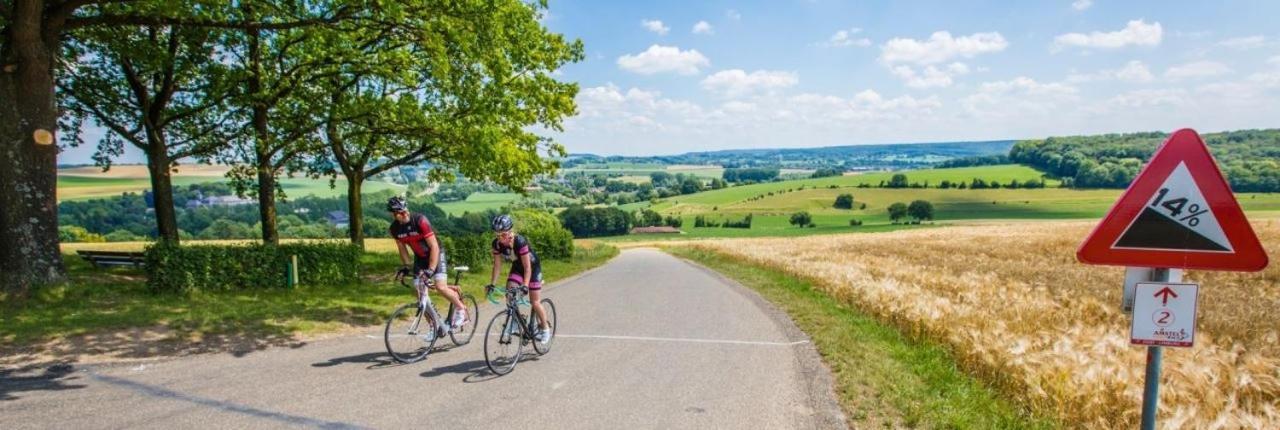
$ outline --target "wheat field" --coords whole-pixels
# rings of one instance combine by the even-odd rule
[[[1124,268],[1082,265],[1075,260],[1074,253],[1093,223],[1056,222],[1007,225],[954,227],[886,233],[798,238],[709,241],[691,244],[815,280],[825,292],[911,334],[941,342],[952,350],[961,366],[1032,409],[1074,428],[1135,428],[1139,422],[1146,349],[1128,344],[1129,316],[1119,311]],[[1274,315],[1280,308],[1280,264],[1258,273],[1188,272],[1184,279],[1201,284],[1198,331],[1194,349],[1165,348],[1159,419],[1160,428],[1280,428],[1280,321]],[[1270,256],[1280,255],[1280,225],[1270,220],[1253,224]]]

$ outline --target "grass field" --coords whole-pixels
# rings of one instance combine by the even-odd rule
[[[39,290],[31,297],[22,301],[0,298],[0,365],[23,365],[37,359],[74,359],[79,356],[100,354],[129,358],[166,354],[177,348],[186,353],[230,347],[256,349],[293,342],[299,335],[311,335],[382,323],[393,307],[412,299],[412,293],[389,279],[399,265],[391,239],[369,241],[362,263],[365,281],[357,285],[245,291],[207,292],[196,291],[184,294],[152,294],[145,289],[145,273],[131,269],[95,269],[74,255],[74,249],[140,250],[145,243],[78,244],[62,248],[72,278],[68,284]],[[567,261],[549,260],[542,263],[547,277],[552,283],[604,263],[617,254],[617,249],[597,242],[579,241],[573,258]],[[482,286],[487,282],[488,267],[473,267],[471,274],[463,277],[464,290],[483,302]]]
[[[632,178],[644,178],[644,182],[648,182],[648,178],[651,173],[658,172],[693,174],[706,178],[722,178],[724,168],[717,166],[679,165],[667,165],[643,163],[612,163],[605,163],[585,164],[562,170],[562,173],[576,172],[590,174],[619,174]]]
[[[514,193],[501,193],[479,192],[469,195],[465,201],[447,202],[438,204],[438,206],[450,215],[458,216],[468,212],[481,212],[491,209],[497,209],[521,199],[521,195]],[[530,195],[528,199],[559,199],[565,197],[559,193],[541,192]]]
[[[912,339],[892,326],[882,323],[823,292],[810,281],[779,271],[748,263],[714,251],[684,247],[664,248],[673,254],[693,260],[721,273],[752,289],[789,314],[791,318],[810,338],[834,374],[839,401],[851,428],[930,428],[1017,429],[1054,427],[1050,421],[1031,417],[1021,408],[1002,398],[993,390],[956,367],[954,359],[945,347],[934,342]]]
[[[58,196],[60,201],[112,197],[128,192],[139,193],[152,187],[148,178],[103,176],[59,175],[58,182]],[[330,187],[328,179],[290,178],[283,178],[279,181],[289,197],[299,197],[310,195],[321,197],[332,197],[346,195],[346,181],[342,179],[337,180],[334,187]],[[182,186],[200,183],[225,182],[224,178],[204,175],[190,176],[178,176],[173,177],[173,186]],[[370,193],[388,189],[403,190],[404,186],[378,181],[366,181],[362,191]]]
[[[1075,262],[1074,251],[1094,222],[1041,222],[1016,225],[949,227],[885,233],[800,238],[694,242],[691,246],[736,260],[753,263],[813,282],[824,293],[908,334],[947,345],[961,366],[1037,413],[1078,428],[1135,428],[1139,422],[1145,349],[1128,345],[1129,317],[1119,310],[1123,269],[1111,267],[1086,266]],[[1161,425],[1170,428],[1279,428],[1280,420],[1280,326],[1272,313],[1280,307],[1280,265],[1260,273],[1190,272],[1186,279],[1202,284],[1196,347],[1166,350],[1161,393]],[[1280,252],[1280,220],[1255,220],[1254,227],[1271,256]]]

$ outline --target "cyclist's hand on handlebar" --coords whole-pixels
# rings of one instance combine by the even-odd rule
[[[412,273],[411,269],[406,265],[399,267],[396,273],[396,278],[399,279],[411,275]]]

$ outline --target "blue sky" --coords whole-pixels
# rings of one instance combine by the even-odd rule
[[[852,2],[826,1],[712,2],[551,0],[547,27],[585,42],[587,59],[564,68],[559,78],[580,83],[579,112],[555,138],[572,152],[639,155],[751,147],[805,147],[854,144],[1031,138],[1059,135],[1161,130],[1191,127],[1201,131],[1280,127],[1280,33],[1271,21],[1280,14],[1280,2],[1203,2],[1076,0],[1025,2]],[[82,148],[64,152],[61,162],[87,160],[92,149]]]

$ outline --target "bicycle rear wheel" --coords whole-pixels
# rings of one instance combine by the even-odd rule
[[[524,335],[524,329],[518,321],[510,315],[508,311],[504,310],[496,314],[490,322],[485,333],[485,340],[484,345],[486,365],[494,373],[498,375],[504,375],[512,371],[522,356],[522,339]]]
[[[478,306],[474,296],[467,294],[460,298],[467,308],[466,322],[462,327],[450,332],[450,337],[455,346],[462,346],[468,344],[472,339],[475,333],[476,327],[478,324]],[[452,318],[452,313],[458,311],[455,309],[451,309],[449,318]]]
[[[388,352],[398,363],[412,363],[423,359],[432,349],[437,338],[436,327],[432,320],[413,302],[402,306],[395,311],[387,321],[384,332],[384,342]]]
[[[532,342],[535,350],[539,355],[544,355],[550,352],[552,344],[555,339],[555,334],[557,327],[557,322],[556,310],[553,302],[549,299],[543,298],[540,302],[547,316],[548,322],[548,326],[550,333],[550,337],[546,343],[538,341]],[[536,312],[532,312],[531,319],[535,320],[532,326],[535,330],[541,327]]]

